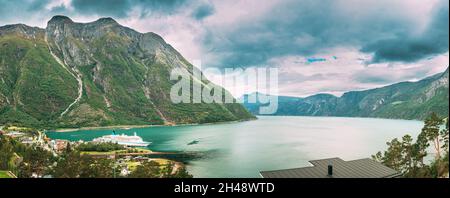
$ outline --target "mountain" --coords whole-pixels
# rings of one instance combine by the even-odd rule
[[[90,23],[77,23],[64,16],[55,16],[48,23],[45,29],[18,24],[0,27],[0,124],[15,123],[27,126],[62,127],[100,126],[130,124],[170,124],[203,123],[242,120],[255,118],[240,104],[201,103],[197,104],[185,103],[175,104],[170,101],[170,89],[176,82],[170,80],[170,73],[175,67],[184,70],[183,75],[191,77],[208,91],[217,85],[211,86],[210,81],[193,78],[192,71],[196,68],[156,33],[141,33],[120,25],[113,18],[103,18]]]
[[[362,91],[353,91],[344,93],[340,98],[329,94],[319,94],[303,98],[283,96],[278,96],[278,111],[273,115],[312,116],[334,116],[357,117],[370,117],[400,119],[415,119],[422,120],[432,112],[436,112],[442,116],[448,116],[449,111],[449,68],[445,72],[432,76],[416,82],[403,82],[379,88]],[[259,107],[265,105],[260,103],[248,104],[248,98],[251,95],[243,95],[244,106],[251,112],[258,115]],[[258,96],[262,93],[253,93],[252,96]]]

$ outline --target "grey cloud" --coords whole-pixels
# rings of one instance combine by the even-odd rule
[[[76,12],[83,14],[95,14],[106,15],[116,17],[126,17],[132,6],[132,2],[128,0],[98,0],[94,1],[90,0],[72,0],[72,2],[71,3]]]
[[[130,17],[133,11],[134,12],[138,13],[141,18],[147,18],[174,15],[183,10],[190,10],[198,12],[192,16],[198,18],[205,17],[213,13],[207,1],[172,0],[94,0],[71,0],[69,6],[74,9],[70,9],[64,4],[54,5],[54,7],[48,8],[46,7],[54,0],[0,0],[0,24],[17,23],[27,23],[31,21],[36,22],[36,17],[43,20],[47,20],[54,15],[65,15],[73,17],[81,16],[84,17],[96,16],[103,17],[111,17],[119,19]]]
[[[435,55],[447,52],[449,48],[449,5],[447,0],[440,2],[435,10],[435,14],[431,22],[425,31],[419,36],[412,36],[407,34],[401,35],[391,39],[380,40],[363,47],[361,51],[366,52],[373,53],[374,56],[370,63],[374,63],[394,61],[412,62]]]
[[[210,4],[203,4],[201,5],[195,9],[193,13],[192,12],[192,17],[198,20],[200,20],[209,16],[213,14],[214,14],[215,10],[214,6]]]
[[[280,83],[283,84],[300,83],[308,81],[319,81],[324,80],[331,77],[335,76],[337,74],[318,74],[308,75],[304,75],[300,73],[290,72],[286,73],[280,73],[279,76]]]
[[[53,7],[52,7],[50,11],[51,14],[56,15],[67,15],[68,11],[69,12],[65,6],[66,5],[61,5]]]
[[[39,11],[45,7],[49,1],[50,0],[13,0],[15,1],[7,0],[0,0],[0,23],[2,19],[3,20],[7,20],[17,18],[17,17],[22,18],[30,17],[34,13]]]
[[[252,66],[266,64],[271,58],[276,57],[292,55],[310,56],[337,47],[343,47],[362,48],[362,52],[373,53],[379,62],[392,61],[415,61],[436,54],[448,51],[448,29],[444,30],[448,25],[448,4],[442,13],[437,16],[426,35],[434,38],[424,38],[419,40],[409,39],[412,32],[418,28],[415,19],[405,16],[400,7],[391,7],[390,1],[379,1],[376,7],[368,7],[365,2],[353,1],[351,5],[348,1],[323,1],[313,0],[292,1],[286,0],[272,9],[269,13],[255,20],[244,21],[235,26],[222,29],[209,29],[206,37],[202,38],[205,51],[221,58],[208,62],[206,66],[223,67]],[[389,39],[395,39],[398,44],[388,44]],[[395,47],[404,50],[389,50]],[[435,43],[440,38],[442,43]]]
[[[353,74],[351,78],[356,82],[360,83],[381,84],[379,85],[386,84],[391,84],[396,82],[407,81],[411,79],[423,78],[429,72],[429,68],[425,67],[417,67],[413,68],[408,68],[401,70],[392,70],[392,71],[388,68],[369,68]]]
[[[27,10],[28,11],[33,11],[31,12],[39,11],[46,8],[44,7],[51,1],[49,0],[33,0],[35,1],[30,1],[32,2],[28,5]],[[21,6],[23,6],[22,4]]]
[[[191,5],[194,1],[184,0],[134,0],[134,1],[132,5],[137,5],[141,10],[141,17],[151,17],[155,15],[155,14],[162,15],[170,15],[174,14],[178,12],[182,9],[190,9]],[[133,0],[129,0],[129,1],[133,1]]]
[[[178,9],[190,3],[190,1],[186,0],[98,0],[94,1],[90,0],[72,0],[72,5],[77,13],[86,14],[105,15],[118,18],[123,18],[129,16],[130,12],[132,12],[134,8],[138,8],[141,13],[141,17],[147,17],[152,15],[157,14],[167,15],[175,13]]]
[[[266,64],[271,58],[293,55],[298,55],[309,57],[336,47],[349,47],[361,49],[362,52],[373,54],[373,59],[367,62],[371,63],[396,61],[405,62],[412,62],[432,56],[447,52],[449,44],[448,23],[448,1],[442,0],[436,7],[431,22],[422,34],[418,35],[411,34],[417,29],[416,19],[404,15],[401,7],[391,6],[392,1],[388,0],[370,1],[365,2],[337,0],[330,1],[324,0],[283,0],[268,12],[255,19],[242,18],[237,24],[212,28],[205,26],[206,35],[200,35],[194,40],[201,40],[198,44],[202,46],[205,57],[209,55],[218,59],[206,61],[205,66],[225,67],[240,66],[252,66]],[[143,17],[154,17],[154,15],[170,15],[187,9],[193,19],[201,20],[212,15],[221,9],[205,0],[201,1],[173,0],[72,0],[71,5],[75,10],[70,10],[62,5],[54,7],[50,10],[44,10],[50,0],[0,0],[0,24],[15,21],[24,23],[37,16],[47,19],[56,14],[75,16],[98,15],[119,18],[127,18],[136,7]]]

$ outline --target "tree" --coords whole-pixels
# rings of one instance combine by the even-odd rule
[[[425,166],[424,159],[427,155],[428,154],[426,150],[429,146],[429,143],[424,133],[420,133],[417,138],[416,142],[413,147],[412,154],[412,156],[416,164],[418,164],[419,167],[423,167]]]
[[[374,155],[372,155],[372,159],[378,162],[383,163],[384,163],[383,157],[383,153],[380,151],[379,151]]]
[[[172,162],[168,162],[164,167],[162,170],[162,177],[165,178],[190,178],[194,177],[190,174],[188,172],[185,167],[180,165],[180,166],[177,167],[177,164]]]
[[[436,159],[440,159],[441,155],[441,148],[440,143],[442,140],[440,134],[440,127],[441,127],[443,123],[443,119],[439,117],[436,113],[433,112],[430,117],[425,120],[425,124],[422,130],[422,133],[424,133],[428,141],[432,142],[435,150],[436,152],[436,156],[435,154]]]
[[[445,121],[445,128],[444,128],[440,131],[441,139],[443,140],[443,144],[441,148],[442,148],[445,153],[448,159],[449,151],[449,121],[448,117],[444,119]]]
[[[116,143],[104,142],[106,143],[99,143],[87,142],[89,143],[84,143],[79,145],[77,148],[77,150],[82,151],[91,151],[106,152],[110,151],[121,150],[125,149],[125,147]]]
[[[114,161],[112,160],[103,158],[95,159],[92,157],[87,155],[83,155],[81,156],[80,171],[80,178],[112,178],[114,174],[113,169]]]
[[[65,152],[68,153],[72,152],[72,150],[70,142],[67,142],[66,149],[65,147]]]
[[[388,148],[388,149],[384,154],[383,160],[386,165],[396,170],[400,171],[403,169],[402,165],[403,161],[402,156],[402,143],[396,138],[391,141],[392,142],[387,142]]]
[[[159,164],[153,161],[148,161],[144,162],[135,168],[137,169],[130,173],[129,177],[132,178],[159,178],[161,174],[161,170]]]
[[[412,142],[413,140],[411,136],[409,135],[405,135],[402,139],[401,151],[402,153],[402,172],[407,172],[412,169],[414,165],[413,160],[412,154],[413,146]]]
[[[77,151],[73,151],[69,153],[65,153],[61,157],[54,169],[53,176],[57,178],[112,178],[114,174],[113,169],[114,161],[110,159],[98,158],[98,159],[88,155],[82,155]]]
[[[45,150],[40,147],[35,147],[37,148],[30,148],[27,152],[22,154],[23,158],[23,161],[19,167],[19,177],[31,177],[34,175],[38,177],[41,177],[50,172],[50,167],[52,163],[52,154],[49,152]]]
[[[171,178],[174,172],[174,168],[175,164],[173,162],[170,162],[166,163],[166,164],[161,171],[161,176],[164,178]]]
[[[173,178],[193,178],[193,175],[189,174],[189,173],[185,167],[183,166],[179,168],[173,176]]]
[[[9,138],[5,136],[0,135],[0,170],[8,170],[9,168],[9,162],[13,155],[13,146],[9,140]]]
[[[57,163],[57,165],[54,169],[53,176],[57,178],[78,178],[80,177],[81,167],[81,157],[79,152],[77,152],[73,151],[73,152],[64,153],[61,157]]]
[[[378,161],[389,167],[402,172],[405,177],[441,177],[448,173],[449,169],[448,154],[448,118],[444,120],[440,118],[434,113],[428,118],[427,118],[421,132],[418,136],[414,144],[412,137],[408,135],[403,136],[402,140],[394,139],[387,143],[388,148],[384,153],[380,152],[372,156],[373,159]],[[423,161],[427,155],[427,150],[431,141],[436,152],[435,159],[428,165]],[[445,153],[444,157],[440,156],[443,150]],[[445,127],[443,129],[442,127],[445,121]]]

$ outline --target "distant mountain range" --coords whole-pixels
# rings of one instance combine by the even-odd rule
[[[362,91],[352,91],[344,93],[340,98],[329,94],[319,94],[303,98],[283,96],[278,96],[278,110],[274,115],[305,116],[334,116],[357,117],[370,117],[400,119],[415,119],[422,120],[432,112],[436,112],[442,116],[448,116],[449,110],[449,68],[445,72],[438,74],[432,76],[416,82],[403,82],[379,88]],[[252,104],[247,102],[249,95],[243,95],[244,105],[249,111],[257,115],[259,112],[259,107],[265,105],[260,103]],[[253,93],[253,95],[259,95],[262,93]]]
[[[254,117],[240,104],[205,104],[173,104],[170,100],[170,88],[175,82],[170,80],[170,73],[173,68],[183,68],[187,76],[194,78],[192,74],[193,66],[178,52],[155,33],[141,33],[120,25],[112,18],[102,18],[92,23],[77,23],[64,16],[54,16],[45,29],[19,24],[0,27],[0,125],[10,123],[28,126],[53,127],[71,127],[139,124],[168,124],[207,123],[250,119]],[[203,88],[209,81],[196,79],[193,83],[200,83]]]

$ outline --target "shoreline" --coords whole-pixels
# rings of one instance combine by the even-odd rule
[[[48,131],[62,133],[73,132],[83,130],[92,130],[111,129],[118,129],[137,128],[144,128],[148,127],[165,126],[170,126],[168,125],[111,125],[113,126],[108,126],[90,127],[72,128],[64,128],[56,129],[46,130],[47,133]]]
[[[65,128],[55,129],[45,130],[45,132],[49,132],[66,133],[79,131],[84,130],[92,130],[113,129],[130,129],[141,128],[162,127],[169,127],[190,126],[200,126],[207,125],[226,124],[237,123],[241,122],[257,120],[257,118],[255,119],[248,119],[244,120],[228,121],[221,122],[207,123],[198,123],[182,124],[152,125],[117,125],[107,126],[91,127],[71,128]]]

